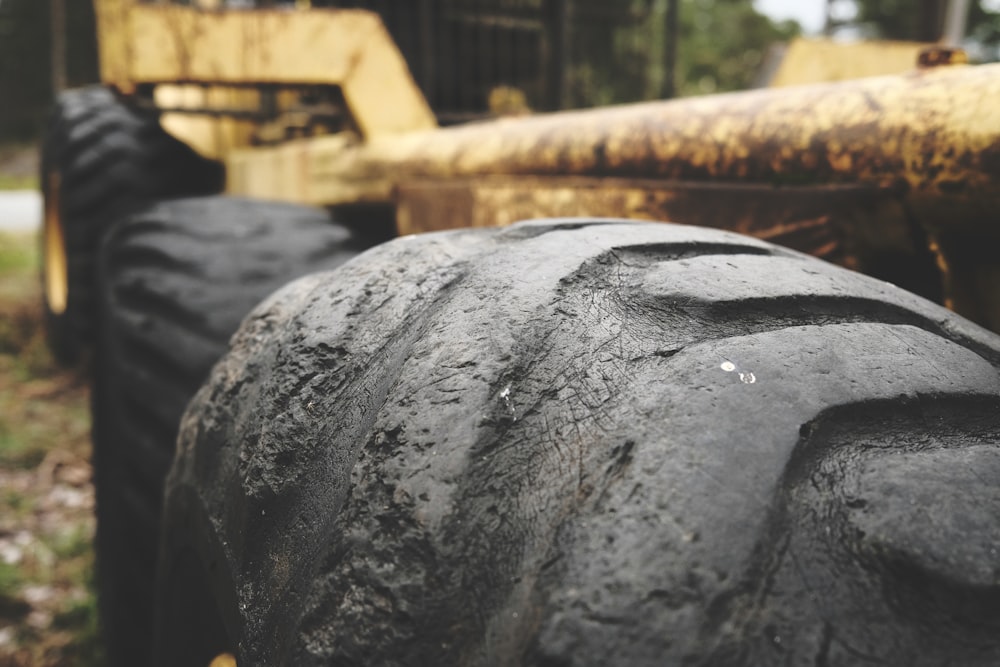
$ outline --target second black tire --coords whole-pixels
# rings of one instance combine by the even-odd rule
[[[203,158],[162,129],[157,113],[130,108],[105,86],[93,86],[61,93],[52,112],[43,145],[40,176],[46,211],[43,229],[43,302],[48,343],[56,359],[65,366],[75,363],[92,342],[96,306],[95,263],[103,232],[117,219],[151,202],[173,197],[219,193],[225,180],[222,165]]]
[[[124,219],[111,230],[102,249],[100,267],[100,338],[97,352],[93,406],[97,503],[98,578],[101,610],[110,665],[137,665],[149,662],[153,581],[164,477],[172,459],[181,414],[245,316],[259,300],[297,275],[340,265],[368,245],[343,226],[334,224],[324,212],[304,207],[222,197],[165,201]]]
[[[219,651],[233,651],[241,667],[332,665],[721,666],[1000,665],[1000,379],[999,337],[898,288],[759,241],[717,231],[648,223],[557,221],[401,239],[373,250],[338,270],[296,281],[258,307],[187,411],[168,485],[159,584],[157,665],[205,664]]]

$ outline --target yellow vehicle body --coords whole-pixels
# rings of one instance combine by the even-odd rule
[[[335,85],[340,89],[363,137],[433,128],[436,124],[430,109],[411,78],[405,62],[376,14],[358,10],[283,11],[279,10],[212,11],[185,6],[161,4],[139,4],[126,0],[96,0],[102,79],[129,95],[142,85],[179,84],[236,89],[270,84],[280,86]]]
[[[127,95],[152,94],[153,103],[165,111],[164,127],[226,165],[228,192],[330,207],[379,205],[391,211],[401,234],[455,227],[503,225],[525,218],[552,216],[621,216],[723,227],[753,234],[877,274],[884,256],[931,257],[932,272],[919,280],[940,284],[946,302],[967,316],[1000,330],[1000,304],[992,284],[997,265],[984,247],[994,247],[998,234],[993,218],[1000,202],[1000,66],[936,65],[900,75],[593,110],[517,117],[440,129],[377,14],[356,10],[312,9],[219,10],[124,0],[97,0],[103,80]],[[298,92],[317,86],[341,94],[348,119],[344,126],[292,133]],[[248,118],[261,105],[263,90],[271,90],[279,108],[267,121]],[[912,58],[913,46],[897,49]]]
[[[912,69],[922,52],[934,45],[925,43],[896,41],[858,42],[843,42],[830,39],[814,38],[796,38],[786,48],[780,64],[768,84],[772,87],[785,87],[812,83],[842,81],[870,77],[898,74]]]
[[[315,422],[309,398],[356,374],[344,391],[372,395],[372,405],[348,408],[344,422],[377,423],[387,436],[378,405],[406,405],[386,392],[419,367],[384,341],[360,335],[347,350],[283,327],[280,315],[261,325],[286,330],[290,356],[265,367],[238,342],[234,365],[246,363],[249,373],[284,373],[283,367],[311,373],[300,383],[266,385],[260,392],[281,394],[294,442],[267,449],[274,442],[257,424],[233,432],[235,440],[269,440],[264,449],[230,448],[227,418],[220,410],[212,418],[193,417],[191,406],[179,441],[177,427],[187,403],[252,304],[291,277],[292,269],[315,269],[306,259],[317,249],[342,262],[390,236],[467,227],[497,227],[530,218],[613,217],[678,222],[753,235],[896,283],[943,303],[1000,332],[1000,65],[968,67],[959,53],[941,48],[920,52],[911,45],[890,48],[900,56],[879,61],[879,76],[847,80],[846,70],[811,69],[803,55],[795,66],[795,46],[787,67],[775,84],[825,78],[839,81],[617,107],[530,115],[525,90],[491,80],[479,92],[494,111],[511,115],[439,128],[450,120],[468,120],[460,104],[448,112],[429,105],[379,14],[354,9],[312,9],[306,0],[267,9],[230,9],[222,0],[188,0],[184,5],[165,0],[96,0],[102,76],[104,85],[64,95],[84,107],[84,93],[96,109],[110,109],[108,117],[74,112],[97,139],[71,145],[70,103],[56,107],[48,151],[43,148],[45,306],[51,347],[65,358],[95,353],[95,460],[97,465],[102,620],[114,664],[146,663],[151,651],[160,663],[232,667],[246,636],[288,645],[287,633],[273,622],[298,598],[323,613],[329,597],[316,598],[295,578],[307,567],[312,571],[322,552],[310,545],[302,567],[282,545],[298,547],[298,540],[273,542],[262,551],[238,552],[223,536],[240,534],[237,541],[266,540],[272,526],[296,526],[287,536],[317,529],[325,535],[332,524],[291,503],[321,487],[312,482],[354,457],[299,438],[301,422]],[[931,353],[906,348],[879,358],[845,337],[844,348],[815,365],[816,375],[829,375],[829,364],[861,354],[853,371],[861,381],[879,363],[890,369],[884,387],[871,395],[854,392],[845,381],[819,390],[836,398],[817,397],[791,422],[789,446],[812,448],[812,425],[848,406],[844,413],[861,422],[857,408],[880,407],[901,391],[899,405],[926,395],[966,405],[989,395],[969,392],[937,396],[937,384],[898,385],[895,369],[901,359],[915,375]],[[821,306],[827,299],[843,305],[823,307],[785,330],[821,328],[839,309],[862,309],[874,297],[856,295],[842,300],[846,283],[822,283]],[[383,281],[386,265],[376,266],[363,288],[366,297],[335,297],[338,309],[367,308],[372,293],[414,286]],[[434,329],[450,310],[423,317],[405,299],[387,309],[405,314],[398,331]],[[233,532],[217,532],[210,504],[230,504],[240,517]],[[266,612],[244,628],[233,614],[244,599],[268,600]],[[256,529],[257,506],[247,500],[249,476],[261,478],[252,492],[276,501]],[[214,197],[224,187],[226,193],[328,209],[331,220],[320,211]],[[794,295],[812,301],[807,267],[787,271]],[[737,292],[762,264],[731,265],[728,282]],[[212,524],[208,540],[220,538],[220,550],[201,548],[182,534]],[[687,353],[685,338],[678,347],[642,349],[641,363]],[[745,314],[727,324],[725,340],[740,338],[756,316]],[[221,402],[240,402],[245,393],[235,385],[207,390]],[[238,567],[265,574],[264,584],[245,587],[235,567],[236,558],[246,558]],[[839,45],[825,44],[814,50],[825,61],[858,68],[840,57]],[[786,481],[789,462],[777,460],[773,471],[760,468],[757,477]],[[323,451],[320,470],[307,473],[298,452]],[[782,411],[789,388],[755,393]],[[895,323],[893,301],[879,307],[878,327]],[[475,316],[487,327],[480,339],[488,344],[493,334],[493,310]],[[726,273],[721,264],[704,264],[720,273],[698,273],[698,280],[725,285],[717,277]],[[489,402],[497,395],[475,368],[469,386],[482,386]],[[716,336],[714,315],[699,323],[696,337]],[[163,495],[171,455],[180,441],[177,473],[166,482],[171,491]],[[751,299],[704,301],[696,308],[728,308]],[[221,494],[186,496],[198,480]],[[371,382],[358,365],[373,363],[384,376]],[[497,383],[506,382],[512,357],[504,352]],[[577,339],[577,324],[567,315],[557,326]],[[916,325],[948,329],[946,313],[931,311],[940,319]],[[342,487],[329,483],[319,502],[329,504]],[[293,241],[306,241],[283,249],[287,226],[300,230]],[[786,514],[783,503],[760,515],[771,526],[771,517]],[[227,382],[242,383],[227,365],[216,366]],[[593,284],[581,280],[583,303],[592,302]],[[303,306],[320,319],[323,303],[315,299]],[[221,460],[241,477],[210,471]],[[294,358],[299,344],[324,354]],[[404,601],[386,620],[418,608]],[[444,339],[405,338],[407,347],[426,339],[437,349]],[[744,401],[711,404],[723,414]],[[567,8],[569,0],[536,3],[535,6]],[[615,299],[630,299],[640,289],[615,291]],[[343,362],[356,351],[376,361]],[[379,330],[379,318],[350,331]],[[741,384],[756,384],[754,373],[738,373]],[[675,304],[682,314],[690,299],[683,291]],[[537,89],[562,76],[537,76]],[[437,304],[435,292],[419,291],[419,298]],[[605,327],[602,312],[584,326]],[[189,515],[176,507],[187,502],[200,508]],[[714,387],[682,380],[707,395]],[[243,452],[249,452],[252,471],[245,477]],[[383,257],[412,259],[417,249]],[[567,493],[580,497],[584,476]],[[381,556],[357,566],[381,568]],[[738,369],[724,357],[720,374]],[[573,408],[559,418],[582,422]],[[479,408],[456,407],[478,420]],[[214,431],[202,444],[194,430]],[[464,338],[471,329],[455,327],[454,338]],[[476,429],[495,429],[489,415]],[[674,262],[671,270],[688,271],[688,262]],[[409,514],[387,515],[393,521],[410,521]],[[536,307],[523,309],[531,320],[541,313]],[[753,300],[773,299],[757,288]],[[425,91],[437,93],[420,71]],[[732,585],[758,584],[746,576]],[[388,302],[371,300],[374,313]],[[274,212],[286,208],[302,220]],[[563,291],[553,292],[552,300],[564,300]],[[480,357],[478,342],[467,352]],[[594,344],[596,360],[605,346]],[[458,74],[448,84],[465,84]],[[270,568],[273,554],[280,565]],[[440,279],[451,284],[448,271]]]

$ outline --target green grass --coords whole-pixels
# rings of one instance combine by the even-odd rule
[[[34,234],[16,233],[0,233],[0,274],[13,274],[30,272],[39,264],[39,246]]]
[[[69,664],[95,667],[103,663],[98,622],[98,612],[94,576],[94,556],[91,531],[81,525],[51,536],[46,543],[56,558],[49,578],[52,583],[70,583],[76,586],[80,597],[70,597],[53,617],[52,630],[56,633],[63,633],[72,639],[62,648],[61,660]]]
[[[74,559],[85,558],[89,559],[92,546],[91,542],[92,538],[91,532],[84,526],[78,525],[54,534],[49,542],[50,547],[60,563],[66,563]]]
[[[0,191],[35,190],[39,190],[39,182],[37,176],[18,176],[0,173]]]
[[[15,309],[23,310],[25,306],[37,305],[36,291],[39,287],[40,240],[34,233],[8,233],[0,232],[0,309],[0,313],[6,314]]]
[[[37,190],[39,186],[38,177],[38,149],[34,144],[16,143],[0,144],[0,190]]]
[[[86,441],[89,428],[89,417],[86,405],[76,401],[61,404],[59,410],[51,410],[49,401],[67,391],[67,378],[59,370],[49,354],[41,324],[40,288],[38,274],[38,242],[33,234],[5,234],[0,236],[0,465],[28,468],[38,465],[54,443]]]
[[[0,597],[5,598],[11,597],[13,592],[20,588],[24,582],[20,571],[17,567],[8,564],[0,559]]]
[[[0,355],[7,355],[14,364],[6,363],[0,356],[0,370],[13,370],[19,380],[25,381],[55,375],[57,370],[47,349],[41,325],[41,306],[39,264],[39,241],[36,235],[28,233],[0,233]],[[4,437],[0,427],[0,438]]]
[[[12,516],[19,517],[23,517],[34,509],[34,504],[29,496],[19,491],[11,489],[5,489],[0,494],[0,505],[6,508]]]
[[[15,645],[0,647],[0,665],[6,667],[70,665],[92,667],[103,664],[97,624],[98,617],[94,583],[93,518],[85,506],[74,509],[53,509],[50,494],[56,481],[47,457],[54,453],[56,461],[74,461],[78,469],[87,470],[84,462],[89,459],[89,415],[86,383],[79,374],[59,369],[47,350],[42,323],[38,239],[32,234],[0,234],[0,473],[7,484],[0,483],[0,518],[9,530],[31,533],[31,539],[14,565],[0,560],[0,625],[14,626]],[[30,612],[38,610],[26,601],[25,587],[47,587],[56,595],[45,608],[52,622],[41,631],[26,621]]]
[[[20,358],[0,355],[0,388],[0,465],[21,469],[33,468],[43,460],[54,443],[62,443],[71,447],[77,455],[85,455],[88,447],[90,423],[89,410],[85,398],[80,397],[83,390],[75,379],[66,380],[47,378],[43,375],[53,366],[51,359],[43,355],[44,342],[32,337],[24,356]]]
[[[69,664],[75,664],[81,667],[96,667],[105,663],[99,634],[97,600],[92,590],[84,599],[74,602],[64,611],[56,615],[53,621],[53,628],[66,632],[74,637],[74,641],[63,649],[62,659]]]

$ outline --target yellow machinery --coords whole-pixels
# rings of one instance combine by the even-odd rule
[[[868,77],[898,74],[912,69],[921,53],[934,45],[918,42],[900,42],[882,41],[860,42],[842,42],[830,39],[812,39],[796,38],[785,49],[779,65],[768,83],[771,87],[784,87],[810,83],[840,81]]]
[[[164,126],[203,153],[226,163],[227,192],[332,207],[368,204],[391,207],[400,234],[464,226],[502,225],[527,217],[605,215],[667,220],[732,229],[766,238],[879,275],[886,257],[911,258],[925,275],[894,278],[932,295],[939,283],[947,304],[997,329],[1000,315],[992,295],[993,261],[980,250],[997,236],[990,221],[997,204],[1000,166],[995,157],[1000,121],[995,102],[1000,93],[997,67],[927,66],[900,76],[566,113],[513,118],[437,130],[434,117],[377,15],[362,10],[294,9],[216,10],[160,3],[138,4],[129,0],[97,0],[103,80],[125,95],[165,111]],[[317,118],[316,109],[298,104],[307,89],[343,104],[344,119],[336,128]],[[260,114],[266,94],[271,113]]]
[[[43,153],[45,199],[45,298],[53,349],[70,359],[76,339],[101,327],[95,385],[95,458],[98,475],[99,575],[106,635],[119,644],[111,664],[133,664],[148,652],[161,493],[184,406],[220,353],[205,341],[222,346],[252,305],[233,313],[230,331],[205,324],[226,304],[208,303],[185,275],[169,287],[203,309],[197,312],[161,298],[139,317],[125,312],[164,277],[134,277],[143,259],[163,267],[185,266],[187,257],[169,257],[154,245],[137,247],[119,282],[94,297],[96,255],[116,220],[160,199],[218,192],[311,205],[329,210],[351,230],[390,223],[393,234],[503,225],[530,218],[586,216],[665,220],[747,233],[881,277],[934,299],[1000,331],[996,215],[1000,202],[1000,65],[969,67],[960,53],[938,48],[925,51],[907,74],[590,110],[528,115],[519,89],[495,86],[496,105],[518,115],[442,127],[379,15],[358,9],[320,9],[301,1],[251,10],[236,2],[179,3],[96,0],[103,87],[62,98]],[[161,240],[170,231],[162,220],[139,213],[134,226]],[[233,665],[231,642],[205,644],[218,665]],[[211,284],[212,249],[204,243],[201,278]],[[111,323],[145,340],[114,338]],[[564,9],[568,0],[534,0],[534,5]],[[184,613],[204,607],[199,599],[181,600]],[[239,202],[244,219],[264,204]],[[153,310],[177,320],[156,327]],[[158,377],[178,377],[190,373],[163,390]],[[490,17],[496,26],[521,25],[504,17]],[[198,235],[179,244],[190,251]],[[116,124],[128,130],[110,138]]]

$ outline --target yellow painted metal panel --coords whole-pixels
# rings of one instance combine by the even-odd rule
[[[227,83],[334,83],[346,79],[365,41],[374,36],[380,23],[376,15],[360,10],[318,10],[307,12],[269,10],[208,12],[177,5],[136,5],[130,12],[130,27],[134,56],[129,68],[132,78],[138,81],[193,81]],[[325,53],[315,51],[308,46],[325,44],[337,45]]]
[[[134,0],[94,0],[98,34],[98,40],[101,81],[106,82],[125,82],[128,78],[128,68],[131,57],[129,50],[129,32],[130,28],[129,13]],[[127,84],[123,89],[130,92],[133,88]]]
[[[792,41],[788,47],[779,67],[769,84],[772,88],[813,83],[828,82],[905,73],[916,68],[919,54],[932,45],[926,43],[885,41],[869,42],[843,42],[826,39],[798,39]]]
[[[360,10],[270,10],[210,11],[179,5],[140,5],[124,0],[98,0],[103,80],[127,92],[144,83],[187,83],[233,85],[339,85],[355,123],[365,137],[435,128],[436,120],[412,78],[404,60],[376,13]]]

